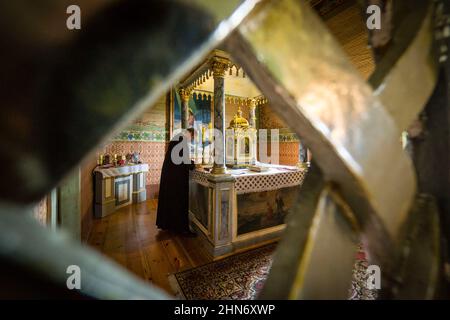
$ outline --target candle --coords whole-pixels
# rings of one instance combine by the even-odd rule
[[[208,140],[211,142],[212,142],[213,134],[214,134],[213,129],[212,122],[210,122],[208,126],[209,128]]]

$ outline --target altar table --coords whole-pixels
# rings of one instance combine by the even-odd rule
[[[191,226],[197,231],[207,251],[214,257],[226,255],[248,247],[258,246],[278,239],[285,227],[284,219],[291,209],[297,198],[298,193],[306,173],[306,169],[290,166],[262,164],[257,165],[267,167],[267,171],[259,172],[254,172],[247,169],[229,169],[225,175],[214,175],[206,171],[204,167],[197,168],[190,173],[189,196],[189,214]]]
[[[95,202],[94,213],[96,217],[102,217],[110,214],[122,207],[134,203],[142,202],[146,200],[146,187],[145,189],[146,174],[149,169],[148,164],[132,164],[128,165],[105,168],[99,167],[94,169],[95,189]]]

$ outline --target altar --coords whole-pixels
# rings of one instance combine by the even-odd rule
[[[142,202],[146,200],[145,177],[149,169],[148,164],[127,164],[129,165],[104,167],[100,166],[94,169],[95,202],[94,213],[95,217],[100,218],[110,214],[121,207],[134,203]]]
[[[285,218],[291,210],[294,204],[307,169],[289,166],[259,164],[257,165],[268,168],[263,172],[254,172],[247,169],[229,169],[226,175],[214,175],[205,170],[205,167],[198,167],[190,173],[189,198],[189,213],[191,226],[200,236],[207,251],[214,257],[232,253],[238,250],[278,240],[285,227]]]
[[[243,69],[235,63],[227,53],[219,50],[215,50],[193,72],[180,82],[178,89],[181,100],[181,128],[186,129],[191,125],[195,132],[190,153],[196,168],[190,172],[189,185],[189,219],[191,228],[195,230],[204,246],[212,257],[218,257],[278,240],[285,227],[285,219],[294,206],[308,167],[299,160],[295,165],[278,165],[280,135],[278,131],[271,132],[269,141],[266,128],[260,127],[259,106],[267,103],[267,99],[248,80]],[[203,102],[211,102],[211,107],[201,111],[212,116],[201,118],[189,125],[190,96],[201,97]],[[267,153],[270,148],[270,158]],[[208,100],[206,94],[210,95]]]

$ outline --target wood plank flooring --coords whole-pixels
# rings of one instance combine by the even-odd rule
[[[157,200],[149,200],[139,204],[134,204],[120,209],[112,215],[99,219],[94,220],[88,243],[92,247],[123,266],[141,278],[158,286],[171,294],[175,294],[168,281],[168,275],[172,273],[202,265],[212,260],[196,238],[181,237],[171,233],[157,229],[156,224],[156,214]]]

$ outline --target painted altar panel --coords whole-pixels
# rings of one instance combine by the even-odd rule
[[[225,189],[220,191],[220,214],[219,235],[218,240],[223,240],[229,238],[229,220],[230,208],[229,203],[230,191],[229,189]]]
[[[237,229],[237,235],[240,235],[283,224],[286,216],[291,210],[299,191],[300,186],[296,186],[296,187],[284,188],[276,190],[252,193],[241,194],[237,195],[237,210],[238,214],[237,219],[238,224]]]
[[[194,115],[194,127],[197,128],[200,126],[206,126],[212,121],[211,117],[212,107],[212,94],[202,94],[197,92],[192,94],[189,100],[189,107]],[[172,124],[173,122],[172,135],[176,132],[181,129],[181,99],[178,92],[174,89],[172,89],[173,100],[172,111]]]
[[[210,208],[209,207],[209,188],[195,182],[190,182],[189,189],[189,209],[195,216],[198,221],[203,225],[206,230],[208,230],[208,216]]]

